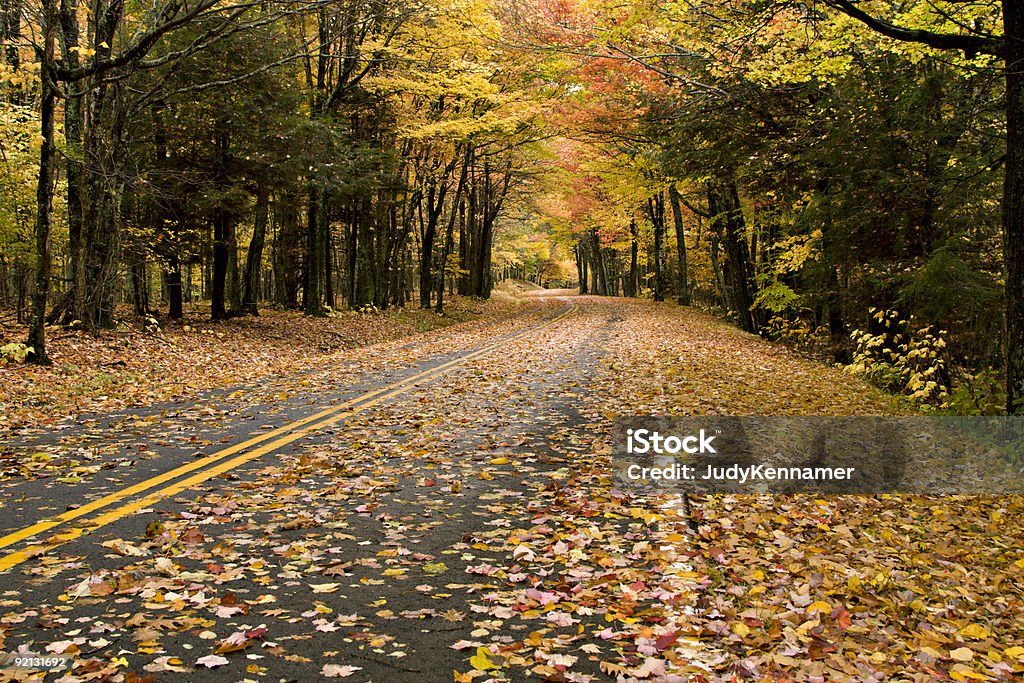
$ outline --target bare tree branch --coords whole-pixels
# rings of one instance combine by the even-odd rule
[[[922,44],[939,49],[963,51],[968,57],[980,54],[992,55],[1001,57],[1005,56],[1005,44],[1003,39],[974,35],[939,33],[925,30],[902,27],[871,15],[849,0],[824,0],[827,5],[862,23],[878,33],[897,40]]]

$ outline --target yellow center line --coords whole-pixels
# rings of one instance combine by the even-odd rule
[[[195,470],[206,467],[217,461],[275,437],[288,432],[379,395],[396,387],[421,380],[435,372],[446,369],[454,364],[471,360],[476,355],[470,354],[424,371],[328,408],[314,414],[266,432],[154,477],[84,504],[74,509],[4,536],[0,538],[0,548],[7,547],[36,534],[66,523],[131,496],[177,478]],[[493,344],[480,351],[488,351],[494,348]]]
[[[541,324],[473,352],[411,376],[212,454],[206,457],[90,502],[73,510],[35,524],[0,538],[0,549],[83,516],[165,483],[200,468],[205,468],[200,472],[129,503],[103,513],[77,527],[58,533],[42,542],[0,558],[0,572],[8,570],[45,550],[70,542],[88,531],[97,529],[186,489],[296,441],[311,433],[333,424],[406,391],[423,379],[438,377],[460,365],[483,356],[500,347],[530,335],[565,318],[578,308],[573,304],[568,310]],[[292,432],[230,460],[224,458],[287,432]]]

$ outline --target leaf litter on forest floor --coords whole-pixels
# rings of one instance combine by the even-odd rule
[[[614,488],[608,464],[609,418],[615,415],[725,412],[793,414],[882,413],[892,410],[884,398],[850,378],[693,312],[637,302],[593,301],[564,323],[346,422],[345,429],[256,466],[235,482],[220,481],[141,517],[136,538],[105,539],[103,563],[45,556],[29,572],[36,580],[65,586],[62,597],[37,606],[7,594],[1,624],[5,650],[30,641],[66,645],[76,668],[62,680],[123,680],[129,671],[205,667],[235,681],[248,667],[301,666],[331,676],[368,680],[372,671],[425,674],[416,666],[437,648],[463,655],[455,680],[668,681],[1014,680],[1024,674],[1024,627],[1019,586],[1024,569],[1020,498],[709,496],[695,501],[696,534],[672,497],[644,498]],[[109,642],[93,650],[74,641],[82,636]],[[247,647],[218,654],[217,649],[236,640]]]
[[[126,320],[114,330],[103,330],[96,334],[51,327],[48,349],[52,366],[0,365],[0,430],[53,426],[62,419],[88,413],[98,413],[151,404],[176,397],[189,398],[204,390],[233,386],[318,365],[326,355],[388,341],[474,319],[506,315],[523,303],[507,299],[489,302],[452,297],[443,316],[417,309],[397,309],[375,314],[348,312],[332,318],[311,318],[290,311],[264,310],[259,317],[239,317],[216,323],[192,320],[169,325],[156,334]],[[7,323],[0,317],[0,342],[26,336],[26,327]]]
[[[341,325],[339,319],[312,320],[275,312],[257,320],[234,320],[224,323],[239,326],[233,344],[216,352],[212,360],[198,364],[166,346],[131,348],[132,363],[145,367],[145,377],[125,375],[117,401],[105,394],[98,404],[94,395],[67,386],[59,364],[47,369],[21,365],[0,376],[0,404],[5,392],[25,393],[17,409],[0,411],[0,420],[21,427],[0,434],[0,479],[60,477],[60,483],[75,484],[86,481],[100,469],[132,465],[138,460],[156,458],[155,450],[186,438],[199,449],[217,444],[196,434],[198,426],[209,432],[212,418],[237,419],[246,405],[256,408],[264,418],[273,416],[275,405],[297,395],[320,396],[341,386],[357,386],[368,377],[385,377],[419,358],[469,348],[499,331],[503,334],[534,322],[556,304],[540,299],[527,306],[518,301],[491,304],[457,299],[447,318],[426,311],[406,312],[392,316],[351,314],[357,324],[345,334],[354,343],[371,344],[324,354],[317,351],[316,332],[320,327]],[[76,412],[144,405],[173,394],[175,403],[148,414],[136,412],[115,413],[116,420],[109,426],[93,418],[57,423],[73,403]],[[286,349],[279,347],[295,317],[309,329]],[[224,396],[206,394],[199,402],[184,398],[217,386],[235,386],[244,381],[249,383]],[[426,319],[435,330],[408,337]],[[151,335],[118,332],[133,344]],[[459,335],[446,334],[444,327],[461,320]],[[88,344],[100,343],[83,333],[75,333]],[[152,435],[145,442],[137,436],[143,430]],[[30,446],[38,435],[46,442]],[[112,441],[111,432],[116,432],[123,438]],[[320,370],[331,367],[329,379]],[[188,375],[181,374],[181,367],[190,367]]]

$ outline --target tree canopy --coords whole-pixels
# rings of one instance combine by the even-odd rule
[[[1018,15],[1002,2],[808,3],[715,1],[610,3],[603,0],[345,2],[185,3],[169,0],[146,10],[114,1],[85,6],[73,1],[24,0],[3,5],[0,298],[32,321],[29,358],[44,363],[46,323],[100,328],[116,324],[118,304],[132,304],[137,315],[183,316],[183,301],[210,300],[213,319],[255,313],[270,304],[323,316],[342,306],[379,309],[411,303],[443,310],[446,291],[488,297],[496,276],[578,284],[582,293],[669,298],[719,311],[746,330],[815,350],[936,406],[951,404],[978,375],[1003,375],[1006,390],[962,409],[1016,411],[1024,374],[1024,320],[1021,260],[1024,186],[1019,122],[1024,106],[1016,75]],[[944,369],[919,386],[916,372],[895,367],[930,333],[943,342]],[[890,355],[865,369],[863,340],[865,332]],[[899,331],[884,328],[891,314]]]

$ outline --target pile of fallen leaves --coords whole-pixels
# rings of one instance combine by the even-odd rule
[[[1012,681],[1024,677],[1024,598],[1018,585],[1024,576],[1024,499],[1016,497],[827,496],[708,496],[692,500],[692,519],[677,496],[637,497],[616,489],[607,471],[607,422],[597,419],[591,460],[578,461],[542,490],[530,524],[497,528],[478,537],[478,546],[502,551],[512,566],[494,571],[506,586],[486,597],[490,613],[509,616],[505,632],[525,627],[529,635],[466,644],[476,648],[457,681],[515,680],[520,669],[546,680],[593,681],[590,665],[621,681],[969,681]],[[603,340],[605,372],[597,377],[584,405],[608,420],[624,414],[878,414],[895,410],[889,398],[822,366],[699,314],[636,304],[628,325],[616,328]]]
[[[800,496],[708,496],[694,499],[690,518],[677,498],[644,496],[617,488],[609,466],[611,419],[628,414],[839,414],[892,412],[889,400],[857,380],[691,311],[639,302],[592,300],[565,321],[426,383],[266,462],[138,514],[120,535],[104,529],[89,538],[98,548],[80,557],[64,546],[25,567],[34,594],[9,591],[0,595],[0,646],[68,656],[74,663],[63,681],[139,681],[165,673],[206,680],[348,678],[355,680],[448,680],[450,659],[457,681],[659,682],[1014,681],[1024,676],[1024,541],[1020,497]],[[381,354],[360,350],[361,372],[426,357],[509,331],[494,323],[488,335],[447,334],[402,356],[388,345]],[[352,382],[350,358],[303,380],[323,389]]]
[[[769,680],[891,680],[895,673],[907,681],[1019,680],[1024,673],[1024,601],[1018,584],[1024,575],[1024,551],[1019,521],[1024,511],[1024,500],[1017,496],[993,497],[836,496],[825,499],[806,496],[715,496],[700,501],[701,525],[692,548],[685,552],[694,613],[679,635],[699,647],[710,670]]]
[[[201,312],[183,323],[160,328],[127,317],[114,329],[95,333],[56,327],[48,328],[48,352],[52,366],[0,365],[0,430],[48,426],[66,418],[152,404],[174,398],[189,398],[204,390],[227,387],[306,368],[326,354],[385,341],[481,317],[506,314],[522,303],[505,299],[498,303],[452,297],[444,315],[418,309],[396,309],[378,313],[338,312],[327,318],[313,318],[289,311],[264,310],[259,317],[242,317],[211,324]],[[12,316],[0,316],[0,342],[25,339],[26,327],[3,322]]]

